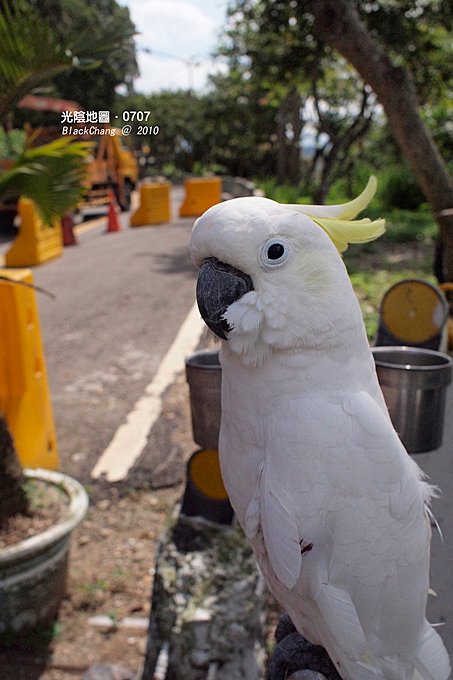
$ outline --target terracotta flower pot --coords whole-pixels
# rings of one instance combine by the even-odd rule
[[[11,632],[15,633],[32,628],[55,617],[65,590],[69,546],[71,533],[84,517],[88,507],[88,497],[83,487],[75,480],[61,473],[37,469],[31,470],[25,469],[26,478],[40,480],[56,486],[67,494],[69,502],[68,513],[64,519],[41,533],[6,548],[0,548],[0,633]]]

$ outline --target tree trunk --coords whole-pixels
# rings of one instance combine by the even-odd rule
[[[276,123],[277,149],[276,162],[277,178],[280,183],[290,183],[296,185],[300,182],[300,136],[303,125],[300,114],[301,104],[301,98],[295,89],[291,91],[279,107],[276,117]],[[293,136],[288,140],[287,131],[287,124],[291,124]]]
[[[27,508],[27,497],[22,487],[24,480],[23,472],[15,451],[13,441],[6,422],[4,418],[0,414],[0,527],[2,527],[8,518],[16,514],[26,512]]]
[[[300,139],[303,126],[303,122],[301,116],[302,103],[300,94],[294,89],[290,95],[288,103],[289,107],[288,117],[292,127],[293,136],[288,163],[288,173],[291,183],[295,185],[299,184],[301,177]]]
[[[348,152],[352,146],[366,134],[371,124],[371,115],[368,117],[360,118],[356,118],[350,127],[342,136],[332,140],[332,145],[330,150],[324,158],[324,163],[321,175],[320,183],[314,194],[314,202],[317,204],[324,204],[329,189],[333,182],[344,174],[347,163],[348,156]]]
[[[286,180],[286,124],[282,109],[284,105],[281,105],[277,111],[276,120],[276,169],[277,179],[279,183],[284,183]]]
[[[359,73],[364,81],[369,84],[374,91],[386,114],[391,132],[413,172],[440,226],[444,247],[444,266],[449,280],[453,282],[453,218],[439,219],[440,213],[453,207],[453,185],[446,166],[430,133],[419,114],[419,106],[414,86],[409,74],[404,68],[395,65],[381,46],[377,43],[361,20],[352,0],[312,0],[312,9],[314,16],[314,32],[328,45],[339,52]]]

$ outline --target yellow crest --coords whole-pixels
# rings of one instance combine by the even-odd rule
[[[385,219],[372,220],[365,218],[358,220],[353,219],[369,204],[375,193],[377,186],[376,176],[371,176],[363,192],[356,198],[344,204],[327,206],[290,204],[286,206],[292,210],[296,210],[308,216],[326,232],[340,253],[347,249],[349,243],[363,243],[371,241],[382,235],[385,230]]]

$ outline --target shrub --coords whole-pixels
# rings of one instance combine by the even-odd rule
[[[291,204],[294,203],[300,203],[309,204],[313,202],[309,199],[311,198],[301,196],[300,188],[297,186],[286,184],[278,184],[274,178],[271,178],[263,180],[258,179],[254,180],[256,186],[263,190],[266,197],[281,203]]]
[[[428,239],[434,240],[437,236],[438,232],[438,227],[430,211],[426,206],[417,211],[401,210],[393,210],[385,215],[385,210],[382,216],[386,217],[387,228],[384,237],[385,241],[394,242],[422,241]]]
[[[423,194],[410,170],[404,166],[394,166],[389,168],[380,175],[379,199],[384,207],[397,208],[404,210],[416,210],[425,200]]]

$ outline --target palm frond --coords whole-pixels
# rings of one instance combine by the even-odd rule
[[[69,36],[63,41],[43,18],[35,7],[24,0],[18,0],[11,6],[6,2],[0,14],[0,120],[14,107],[21,98],[37,86],[59,74],[74,68],[92,68],[98,66],[102,58],[118,47],[118,43],[129,37],[113,18],[103,26],[102,35],[93,36],[92,32],[86,31]]]
[[[0,199],[2,200],[26,196],[32,199],[37,205],[45,221],[50,224],[53,219],[74,208],[83,195],[83,181],[86,173],[85,158],[90,151],[92,144],[85,142],[74,142],[69,138],[65,137],[43,146],[25,151],[17,160],[14,166],[0,176]]]
[[[9,110],[28,92],[42,82],[72,67],[73,61],[73,55],[62,45],[48,25],[40,17],[36,9],[28,3],[19,0],[15,5],[13,10],[6,2],[0,17],[0,93],[0,118]]]

